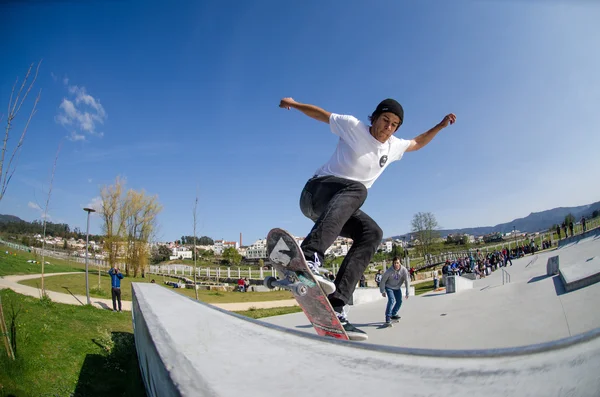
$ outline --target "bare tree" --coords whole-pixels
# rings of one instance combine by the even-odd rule
[[[121,197],[126,181],[118,176],[117,177],[114,185],[107,186],[103,186],[101,190],[101,206],[99,213],[103,221],[103,230],[105,237],[104,249],[108,254],[109,267],[113,267],[117,261],[119,250],[119,244],[120,236],[124,227],[124,218],[122,218],[120,209],[121,205]]]
[[[52,169],[49,188],[44,210],[43,217],[43,226],[42,249],[42,261],[41,272],[42,270],[41,285],[42,297],[46,297],[46,293],[44,285],[44,277],[45,255],[46,229],[48,213],[48,209],[52,190],[54,177],[58,158],[60,151],[62,143],[61,142],[57,150]]]
[[[41,96],[41,89],[36,98],[28,118],[17,142],[11,154],[8,145],[11,131],[15,120],[20,111],[22,106],[35,83],[41,63],[41,60],[37,66],[31,83],[27,86],[34,64],[31,64],[23,81],[15,97],[14,95],[18,82],[18,77],[13,86],[8,105],[5,132],[2,149],[0,155],[0,201],[2,201],[12,177],[15,171],[21,149],[31,120],[36,112],[38,103]],[[0,116],[0,121],[2,120],[2,116]],[[6,159],[9,162],[5,163]]]
[[[140,270],[144,276],[150,254],[149,243],[155,234],[157,227],[156,220],[158,213],[163,209],[155,196],[149,196],[143,191],[138,192],[131,189],[123,196],[124,181],[117,177],[115,184],[110,186],[104,186],[101,190],[102,207],[100,213],[103,220],[103,230],[105,234],[105,240],[104,249],[108,254],[110,266],[114,266],[120,258],[124,261],[126,275],[129,276],[132,270],[135,278]]]
[[[411,223],[411,229],[418,240],[417,247],[422,255],[424,255],[430,252],[430,248],[434,240],[438,237],[439,233],[437,230],[439,226],[433,213],[429,212],[425,213],[419,212],[413,216]]]
[[[140,270],[144,271],[148,262],[149,253],[148,244],[155,228],[157,215],[162,209],[155,196],[148,196],[143,190],[139,192],[133,190],[129,190],[122,205],[126,228],[126,274],[128,275],[131,268],[135,278]]]

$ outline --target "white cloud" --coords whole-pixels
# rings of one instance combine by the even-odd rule
[[[78,135],[76,131],[72,131],[70,136],[66,137],[70,140],[73,141],[84,141],[86,140],[84,135],[79,134]]]
[[[74,86],[68,86],[69,98],[63,98],[59,108],[59,113],[55,118],[56,122],[66,127],[75,128],[67,138],[72,141],[86,140],[86,135],[102,137],[103,133],[97,131],[97,126],[103,124],[107,117],[106,112],[99,100],[88,94],[85,87]],[[66,78],[62,81],[67,85],[69,80]]]
[[[63,84],[66,85],[68,85],[69,80],[66,76],[63,80]]]
[[[52,72],[50,72],[50,74],[54,82],[56,82],[58,79],[58,77]]]
[[[41,207],[37,204],[33,202],[29,201],[31,202],[28,202],[28,207],[35,210],[40,212],[40,218],[50,220],[53,218],[48,214],[45,214]]]
[[[102,198],[99,196],[97,196],[93,198],[92,199],[85,207],[86,208],[91,208],[97,211],[98,212],[100,212],[102,208]]]

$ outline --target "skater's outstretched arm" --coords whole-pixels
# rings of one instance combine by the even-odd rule
[[[329,120],[331,113],[326,111],[323,109],[313,105],[296,102],[293,98],[283,98],[280,102],[279,107],[284,109],[288,109],[294,108],[300,111],[306,115],[319,121],[329,124]]]
[[[426,132],[416,137],[411,141],[410,145],[406,151],[415,151],[420,149],[427,145],[441,130],[456,121],[456,116],[452,113],[445,116],[443,120],[435,126]]]

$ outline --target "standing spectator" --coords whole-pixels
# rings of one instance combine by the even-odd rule
[[[375,281],[377,286],[379,288],[382,277],[382,271],[380,268],[375,276]]]
[[[435,290],[439,288],[439,284],[438,271],[436,270],[434,270],[433,273],[434,290]]]
[[[366,279],[364,273],[363,273],[360,278],[359,285],[359,287],[364,288],[366,287]]]
[[[415,281],[415,269],[416,268],[412,267],[410,269],[410,279],[411,281]]]
[[[402,292],[401,288],[402,284],[405,284],[406,293],[405,296],[407,300],[409,297],[409,274],[406,268],[402,266],[399,257],[394,257],[393,262],[393,266],[388,269],[382,276],[382,280],[379,287],[383,297],[387,297],[388,301],[385,314],[385,326],[391,326],[391,321],[401,319],[397,314],[402,304]]]
[[[584,232],[586,232],[587,228],[586,230],[586,220],[584,216],[582,216],[581,221],[580,221],[582,225],[583,231]]]
[[[118,302],[118,312],[121,312],[122,307],[121,300],[120,280],[123,279],[123,275],[115,264],[108,272],[111,278],[111,291],[113,307],[113,311],[116,312],[117,310],[117,300]]]
[[[568,237],[567,226],[566,222],[564,221],[563,220],[562,226],[563,232],[564,230],[565,238],[567,238]]]
[[[561,238],[561,230],[559,225],[557,225],[556,228],[556,232],[558,236],[558,240],[562,239]]]
[[[571,235],[571,237],[573,237],[574,231],[574,224],[572,220],[569,223],[569,227]]]

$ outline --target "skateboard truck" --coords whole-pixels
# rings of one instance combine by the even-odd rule
[[[307,294],[308,290],[307,285],[301,282],[291,282],[287,280],[279,280],[273,276],[269,276],[264,279],[264,284],[267,288],[272,289],[279,287],[288,290],[292,291],[295,295],[303,296]]]

